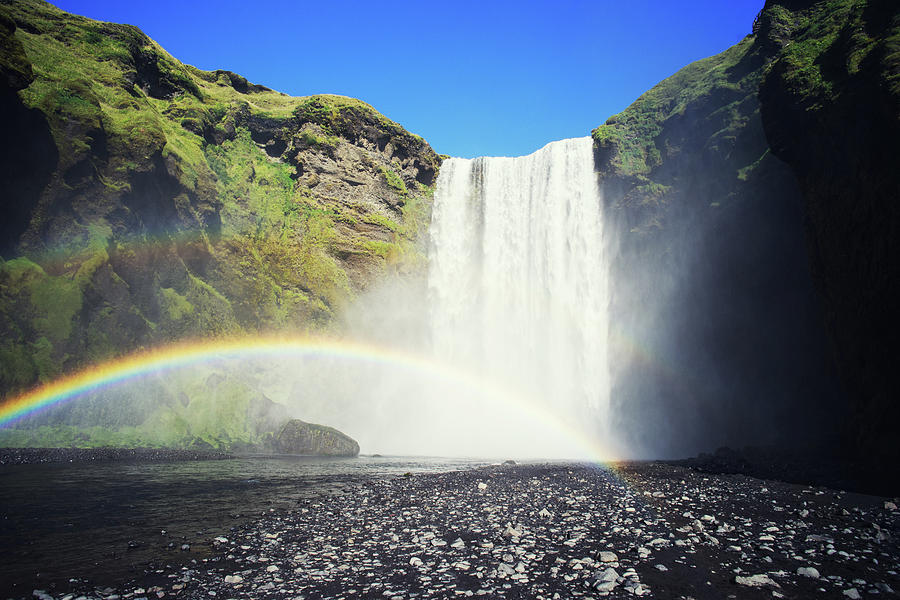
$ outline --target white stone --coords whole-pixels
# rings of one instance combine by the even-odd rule
[[[598,578],[599,580],[604,582],[609,581],[616,581],[619,577],[618,573],[612,568],[608,568],[600,574]]]
[[[770,578],[767,574],[758,574],[745,577],[736,575],[735,579],[736,583],[746,586],[755,587],[780,587],[777,583]]]
[[[599,560],[604,563],[613,562],[617,562],[618,558],[614,552],[608,551],[601,551],[599,554]]]
[[[796,570],[797,575],[818,579],[820,576],[820,574],[816,568],[812,567],[801,567]]]

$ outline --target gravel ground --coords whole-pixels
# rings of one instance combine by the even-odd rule
[[[101,447],[99,448],[0,448],[0,465],[6,465],[114,461],[181,461],[204,460],[222,460],[232,458],[228,453],[211,450],[192,450],[178,449]]]
[[[704,474],[664,463],[635,463],[613,469],[561,464],[502,466],[447,473],[367,480],[343,495],[301,500],[292,511],[275,512],[210,541],[212,556],[192,563],[149,570],[143,578],[121,589],[88,587],[86,582],[72,582],[74,594],[34,591],[37,598],[186,598],[447,598],[477,596],[489,598],[622,598],[634,596],[661,598],[892,598],[900,587],[900,513],[894,500],[731,475]]]

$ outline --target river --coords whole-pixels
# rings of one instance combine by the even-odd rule
[[[0,596],[30,596],[33,589],[46,589],[74,578],[101,585],[115,585],[139,575],[152,564],[200,561],[211,552],[210,540],[265,512],[292,508],[301,497],[339,495],[366,478],[401,476],[405,473],[438,472],[471,468],[491,463],[473,459],[389,457],[324,458],[287,456],[257,456],[222,460],[170,462],[123,462],[11,465],[0,468],[0,546],[4,550],[0,568]]]

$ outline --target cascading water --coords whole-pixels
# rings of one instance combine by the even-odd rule
[[[607,431],[609,380],[607,373],[607,271],[604,254],[601,202],[595,179],[590,138],[553,142],[532,155],[516,158],[449,159],[443,162],[434,199],[430,239],[428,303],[417,286],[397,278],[361,298],[347,322],[357,324],[348,340],[301,343],[309,352],[286,352],[284,348],[264,357],[248,352],[231,356],[221,348],[198,364],[151,378],[139,378],[98,398],[114,407],[150,406],[133,399],[148,398],[148,389],[162,400],[192,395],[188,407],[177,401],[172,412],[181,418],[190,406],[202,427],[238,422],[243,406],[234,400],[247,397],[267,415],[270,397],[302,420],[330,425],[358,440],[363,453],[504,458],[570,458],[594,460],[615,456]],[[374,331],[372,346],[360,342]],[[154,428],[159,413],[147,413]],[[87,408],[70,414],[94,414]]]
[[[445,160],[437,181],[430,234],[429,293],[432,342],[436,356],[499,381],[571,425],[583,427],[591,437],[605,435],[609,398],[607,347],[608,272],[604,258],[602,204],[594,170],[591,138],[576,138],[551,143],[529,156]]]

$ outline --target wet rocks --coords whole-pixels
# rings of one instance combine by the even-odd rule
[[[813,567],[800,567],[796,570],[797,575],[818,579],[820,575],[819,571]]]
[[[618,558],[614,552],[606,551],[601,551],[598,556],[600,561],[606,563],[617,562]]]
[[[291,419],[284,424],[275,439],[274,445],[278,452],[284,454],[334,456],[355,456],[359,454],[359,446],[357,442],[345,434],[331,427],[309,423],[296,419]]]
[[[347,494],[304,498],[288,512],[273,511],[210,542],[214,555],[190,565],[153,570],[141,584],[149,597],[226,598],[437,598],[460,597],[519,598],[690,598],[827,597],[858,598],[870,593],[886,597],[900,586],[899,513],[885,508],[883,500],[743,477],[702,474],[663,464],[635,464],[615,472],[588,465],[556,465],[501,466],[447,473],[362,480]]]
[[[739,575],[735,577],[735,581],[737,584],[751,587],[780,587],[778,583],[774,581],[766,574],[755,574],[757,575],[745,576],[741,576]]]

